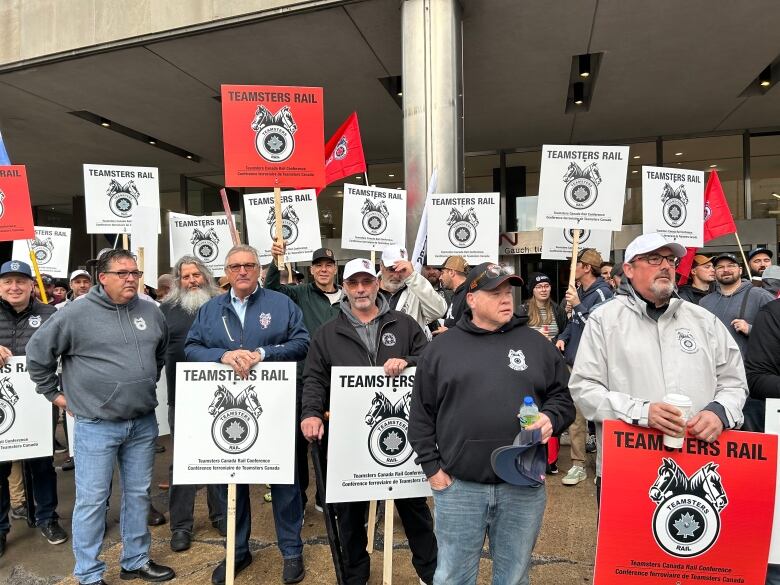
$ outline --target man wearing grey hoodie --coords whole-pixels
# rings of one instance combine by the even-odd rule
[[[123,541],[120,578],[124,580],[139,578],[149,581],[166,581],[176,576],[171,568],[155,564],[149,557],[151,538],[146,522],[155,446],[158,430],[155,414],[157,382],[165,360],[168,332],[165,320],[156,305],[138,298],[139,272],[134,256],[125,250],[110,250],[100,256],[97,267],[99,283],[77,303],[70,303],[44,323],[32,337],[28,346],[28,371],[40,394],[75,416],[76,498],[72,522],[75,563],[74,573],[80,584],[102,584],[106,565],[99,557],[105,530],[105,514],[114,464],[118,460],[122,487],[121,521]],[[59,388],[56,370],[61,358],[64,395]],[[84,335],[85,327],[89,327],[89,335]]]

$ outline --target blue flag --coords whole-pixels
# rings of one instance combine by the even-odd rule
[[[10,159],[5,148],[2,137],[2,133],[0,131],[0,165],[11,165]]]

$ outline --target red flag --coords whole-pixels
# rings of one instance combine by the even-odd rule
[[[678,286],[684,285],[687,283],[696,253],[696,248],[686,248],[687,252],[678,265],[676,271],[681,276],[678,282]]]
[[[366,164],[363,151],[357,116],[354,111],[332,136],[325,146],[325,187],[337,180],[354,174],[366,172]],[[317,194],[324,188],[318,189]]]
[[[710,174],[705,190],[704,197],[705,201],[704,218],[704,242],[732,233],[736,233],[737,230],[718,176],[714,169]]]

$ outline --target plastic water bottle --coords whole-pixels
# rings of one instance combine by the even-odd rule
[[[532,397],[530,396],[526,396],[517,416],[523,429],[535,423],[539,418],[539,410]]]

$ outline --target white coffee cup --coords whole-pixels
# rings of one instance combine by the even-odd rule
[[[692,402],[690,398],[682,394],[674,393],[668,393],[663,398],[663,402],[679,409],[681,413],[680,415],[686,423],[692,415]],[[677,449],[682,448],[684,440],[684,435],[679,437],[664,434],[663,442],[665,447],[673,448]]]

